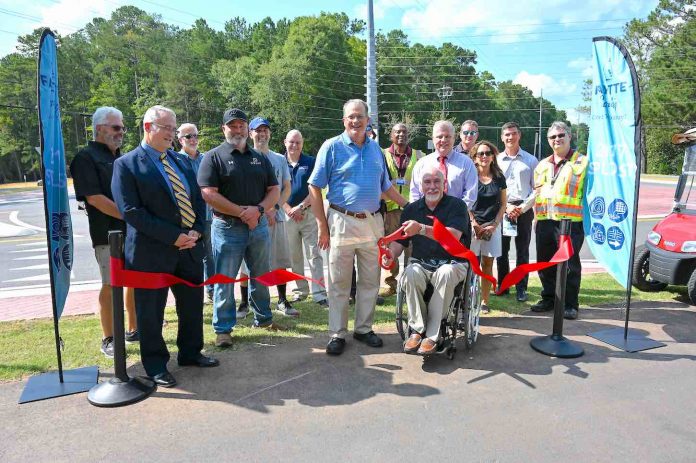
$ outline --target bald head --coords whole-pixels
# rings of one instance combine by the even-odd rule
[[[393,144],[398,147],[399,151],[403,153],[407,146],[408,145],[409,135],[407,126],[403,123],[396,123],[392,128],[390,135],[390,139]]]
[[[301,133],[299,130],[293,129],[288,132],[285,138],[284,144],[286,148],[287,153],[291,160],[295,162],[298,160],[303,148],[303,138]]]

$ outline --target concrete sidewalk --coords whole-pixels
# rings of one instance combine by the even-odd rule
[[[531,338],[552,330],[549,316],[484,317],[481,337],[471,352],[460,350],[452,362],[443,357],[425,359],[400,353],[400,340],[393,330],[384,333],[385,347],[373,350],[350,339],[344,356],[334,358],[324,355],[325,333],[314,338],[283,340],[261,334],[257,343],[219,353],[221,367],[207,370],[169,366],[179,381],[177,389],[161,389],[141,403],[118,409],[101,409],[89,405],[84,394],[22,405],[16,403],[25,383],[0,384],[0,462],[36,460],[87,462],[117,459],[124,462],[157,461],[177,462],[232,461],[390,462],[442,459],[449,461],[693,461],[696,450],[696,409],[690,395],[696,388],[696,313],[692,307],[675,302],[655,307],[637,302],[632,312],[633,326],[668,346],[631,355],[588,337],[585,333],[623,324],[621,310],[606,308],[583,310],[579,321],[566,322],[566,336],[582,344],[587,354],[577,359],[554,359],[534,352],[528,345]],[[130,369],[131,374],[142,374],[139,365]],[[103,371],[102,381],[111,375]]]

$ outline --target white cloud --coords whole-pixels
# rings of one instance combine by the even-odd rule
[[[572,69],[581,70],[583,79],[590,78],[592,77],[593,66],[592,59],[583,57],[579,57],[568,62],[568,68]]]
[[[39,9],[42,24],[56,30],[62,34],[71,33],[83,27],[95,17],[109,17],[110,13],[126,2],[117,0],[93,0],[87,3],[82,0],[60,0]]]
[[[536,97],[540,96],[542,90],[544,98],[548,98],[556,96],[564,96],[573,94],[578,91],[578,86],[564,79],[557,80],[546,74],[532,74],[526,71],[522,71],[517,74],[513,80],[514,83],[525,86],[531,90]]]

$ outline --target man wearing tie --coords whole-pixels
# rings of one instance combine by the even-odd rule
[[[172,274],[192,283],[200,284],[203,280],[203,255],[202,234],[204,230],[205,206],[192,168],[170,149],[176,133],[176,117],[173,111],[160,105],[147,109],[143,119],[144,140],[137,148],[118,159],[114,164],[112,187],[114,199],[127,225],[125,248],[125,265],[127,269],[148,272],[160,272]],[[174,387],[177,381],[167,370],[169,354],[161,332],[168,289],[135,289],[135,299],[141,341],[140,346],[142,363],[147,374],[161,387]],[[218,366],[219,361],[201,354],[203,346],[203,288],[179,284],[171,287],[176,301],[176,309],[179,322],[177,340],[179,365],[192,365],[202,367]]]

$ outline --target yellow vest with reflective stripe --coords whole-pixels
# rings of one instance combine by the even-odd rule
[[[408,199],[411,179],[412,171],[417,161],[425,155],[420,151],[413,148],[411,158],[405,172],[404,179],[404,185],[397,185],[398,174],[398,170],[393,158],[388,149],[382,149],[385,158],[387,167],[391,177],[391,182],[395,189],[403,196]],[[385,200],[387,211],[398,210],[399,208],[398,204],[390,200]]]
[[[552,193],[549,198],[542,193],[546,186],[551,184],[554,172],[554,165],[551,161],[553,155],[539,162],[534,172],[535,186],[544,185],[537,192],[535,203],[535,212],[537,220],[556,220],[569,219],[575,222],[583,221],[582,210],[583,189],[588,163],[588,157],[575,151],[569,161],[562,166],[551,189]]]

